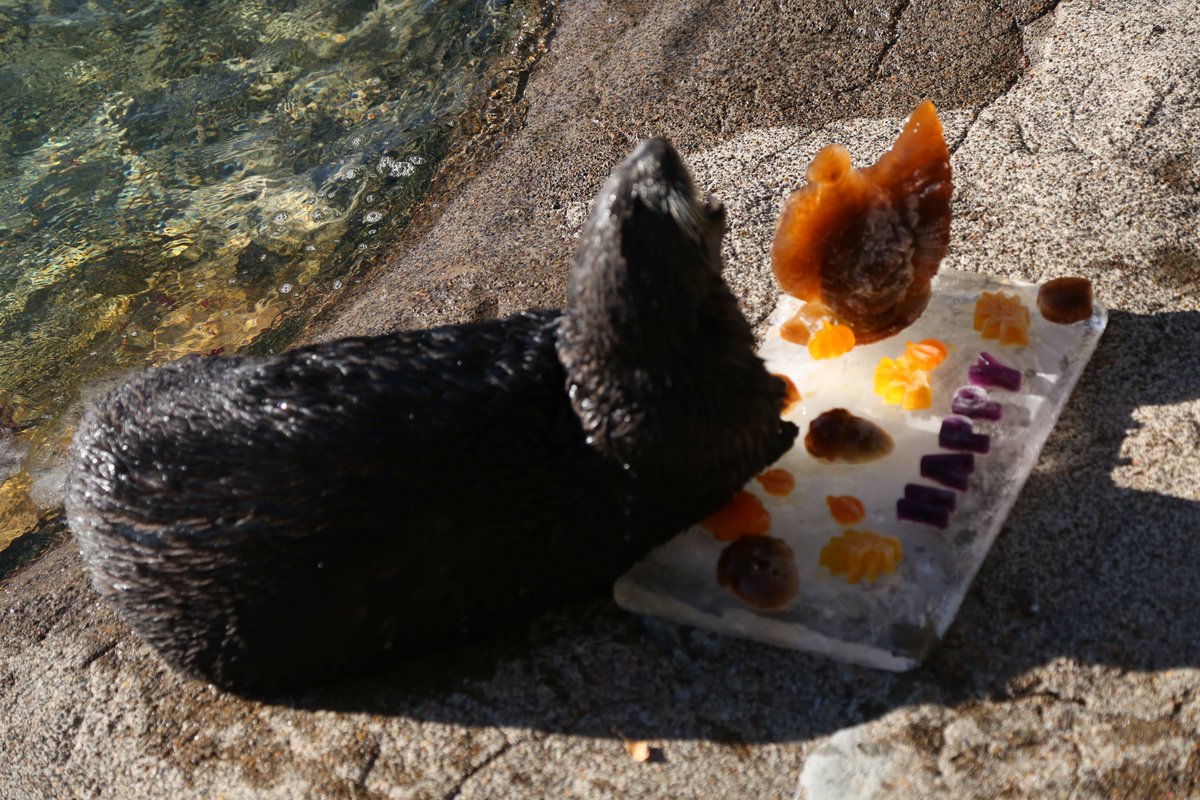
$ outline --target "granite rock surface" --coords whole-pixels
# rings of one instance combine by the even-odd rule
[[[821,144],[842,140],[862,162],[885,148],[905,115],[926,94],[942,109],[954,153],[956,218],[949,266],[1036,281],[1063,275],[1087,275],[1112,312],[1109,328],[946,639],[921,669],[901,675],[859,669],[623,614],[603,597],[547,613],[463,650],[419,659],[310,694],[261,700],[236,697],[173,674],[93,596],[73,548],[62,547],[0,586],[0,797],[228,798],[685,797],[827,798],[1184,797],[1200,795],[1200,611],[1200,199],[1200,10],[1194,1],[974,0],[762,0],[562,0],[551,48],[527,81],[523,120],[469,179],[436,194],[387,267],[361,282],[351,301],[329,310],[310,336],[327,337],[483,317],[562,302],[567,261],[590,198],[614,164],[644,135],[667,135],[680,147],[700,183],[729,206],[726,273],[753,321],[765,317],[773,297],[766,251],[783,198]],[[643,740],[651,746],[649,761],[636,761],[624,745]]]

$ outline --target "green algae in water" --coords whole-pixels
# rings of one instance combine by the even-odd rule
[[[71,431],[71,410],[84,386],[104,377],[187,355],[237,351],[270,330],[273,348],[316,301],[337,291],[359,260],[376,252],[423,194],[460,121],[532,62],[553,0],[444,0],[154,1],[66,0],[0,6],[0,547],[29,527],[38,507],[56,502],[54,474]]]

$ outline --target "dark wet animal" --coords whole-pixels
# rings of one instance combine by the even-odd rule
[[[600,192],[573,261],[566,310],[533,311],[490,322],[328,342],[269,357],[190,358],[143,373],[87,410],[73,441],[66,502],[70,524],[99,592],[171,665],[224,687],[278,689],[302,685],[396,654],[445,646],[561,600],[602,589],[648,550],[726,503],[747,480],[790,448],[797,430],[779,417],[786,390],[754,354],[751,331],[720,274],[724,211],[718,203],[698,200],[685,167],[667,142],[649,140],[619,166]]]

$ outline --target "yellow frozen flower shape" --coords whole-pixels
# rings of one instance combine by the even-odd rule
[[[829,570],[833,576],[844,575],[848,583],[857,583],[864,579],[874,582],[882,573],[893,574],[903,557],[901,541],[897,538],[866,531],[848,529],[841,535],[833,537],[820,552],[819,564]]]
[[[1001,344],[1013,344],[1023,346],[1028,345],[1028,329],[1031,322],[1031,315],[1028,308],[1022,303],[1017,295],[1006,295],[1002,293],[982,292],[975,306],[974,321],[974,329],[981,332],[982,339],[998,339]]]

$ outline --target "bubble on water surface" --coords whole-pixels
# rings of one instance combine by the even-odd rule
[[[395,161],[388,158],[387,169],[387,174],[391,177],[407,177],[412,175],[416,172],[416,167],[412,161]]]

